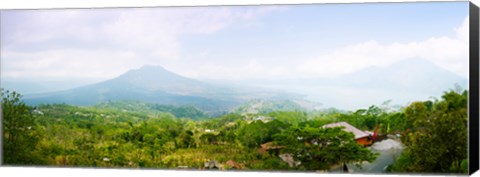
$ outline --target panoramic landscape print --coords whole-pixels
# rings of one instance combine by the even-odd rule
[[[385,3],[184,7],[79,9],[9,10],[1,11],[1,66],[2,164],[8,166],[199,170],[240,171],[277,171],[323,173],[419,173],[464,174],[468,173],[467,114],[469,70],[468,47],[469,31],[468,2],[433,2],[429,3]]]

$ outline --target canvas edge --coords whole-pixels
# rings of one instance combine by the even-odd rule
[[[474,3],[470,2],[469,7],[469,21],[470,27],[469,36],[469,53],[470,65],[469,94],[469,154],[469,173],[470,175],[479,170],[479,9]]]

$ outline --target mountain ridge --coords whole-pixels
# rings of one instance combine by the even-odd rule
[[[182,105],[194,105],[206,112],[213,113],[228,112],[241,104],[253,99],[287,99],[296,100],[307,99],[325,106],[342,108],[349,107],[344,105],[354,105],[367,106],[380,103],[389,99],[398,100],[403,102],[423,99],[427,99],[432,96],[437,96],[447,90],[452,88],[457,84],[464,88],[468,87],[468,80],[434,64],[424,59],[413,58],[397,62],[385,67],[371,67],[348,74],[342,75],[335,78],[327,78],[288,80],[254,83],[251,88],[241,86],[248,85],[242,83],[221,85],[197,80],[182,76],[168,70],[161,66],[149,65],[143,66],[137,69],[130,70],[112,79],[63,91],[24,95],[27,104],[34,104],[64,103],[76,105],[92,105],[107,101],[130,100],[139,100],[159,104]]]
[[[210,90],[222,89],[214,86],[181,76],[167,70],[160,66],[144,66],[140,68],[128,71],[112,79],[93,84],[62,91],[27,95],[24,98],[27,104],[37,105],[35,104],[63,103],[83,106],[96,104],[107,101],[130,100],[140,100],[159,104],[178,105],[184,105],[191,104],[196,106],[211,113],[221,109],[227,109],[237,104],[237,100],[231,100],[219,99],[202,95],[204,93]]]
[[[407,90],[414,90],[426,92],[434,90],[438,91],[439,89],[444,91],[445,89],[450,88],[457,84],[463,87],[467,87],[468,80],[452,72],[438,66],[427,60],[419,58],[411,58],[399,61],[385,67],[374,67],[357,71],[346,75],[341,76],[336,80],[343,80],[346,85],[367,88],[379,88]]]

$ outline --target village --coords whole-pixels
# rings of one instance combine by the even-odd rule
[[[404,147],[399,140],[400,134],[389,135],[385,134],[381,135],[377,135],[376,132],[363,131],[345,122],[337,122],[322,126],[322,128],[329,128],[340,127],[344,131],[354,134],[354,139],[358,144],[380,154],[374,162],[366,162],[346,164],[337,164],[332,166],[327,170],[317,170],[318,173],[385,173],[387,167],[393,163],[400,155]],[[261,144],[257,151],[261,155],[269,154],[270,155],[278,156],[292,168],[300,165],[302,161],[296,161],[292,154],[281,152],[288,146],[273,145],[273,142],[266,142],[268,143]],[[221,170],[225,170],[225,166],[227,166],[234,170],[240,170],[244,168],[244,165],[236,162],[232,160],[228,160],[224,165],[214,160],[209,160],[205,162],[204,169],[211,170],[217,169]],[[271,121],[270,118],[263,116],[259,116],[253,120],[257,120],[265,122]],[[178,169],[188,169],[188,166],[178,166]],[[206,129],[205,132],[211,133],[215,130]],[[301,139],[301,136],[296,138]]]
[[[27,141],[17,145],[24,148],[13,148],[11,141],[6,141],[7,151],[16,154],[23,152],[18,156],[7,156],[7,162],[32,163],[39,165],[72,167],[77,166],[117,168],[146,168],[165,169],[259,171],[300,171],[322,173],[385,173],[439,169],[460,173],[466,172],[468,163],[465,152],[466,120],[466,100],[467,92],[450,91],[445,93],[443,100],[435,102],[430,101],[416,102],[402,109],[389,111],[388,107],[371,106],[366,109],[361,109],[351,112],[325,111],[309,112],[276,110],[264,113],[248,114],[229,113],[216,117],[194,119],[174,116],[188,108],[174,109],[170,112],[156,110],[159,106],[145,107],[142,112],[132,111],[117,111],[130,107],[143,107],[143,103],[136,105],[137,101],[124,104],[109,101],[110,107],[105,105],[84,107],[62,104],[48,104],[31,107],[25,106],[18,108],[25,117],[36,121],[25,126],[6,130],[18,130],[26,133],[20,134],[10,131],[4,134],[8,140],[15,136],[23,136]],[[449,151],[442,154],[456,153],[452,158],[420,155],[424,149],[441,147],[445,150],[458,149],[458,151]],[[454,143],[435,144],[438,136]],[[425,161],[424,158],[442,158],[442,161]],[[453,115],[449,117],[436,118],[440,115]],[[457,114],[444,114],[453,111]],[[428,162],[436,162],[427,166]]]

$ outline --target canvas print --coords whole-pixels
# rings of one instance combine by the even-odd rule
[[[466,174],[468,170],[467,140],[469,63],[469,2],[429,2],[422,3],[301,4],[291,5],[205,6],[183,7],[12,10],[1,10],[1,61],[2,165],[11,166],[197,170],[252,171],[278,171],[324,173],[425,173]]]

